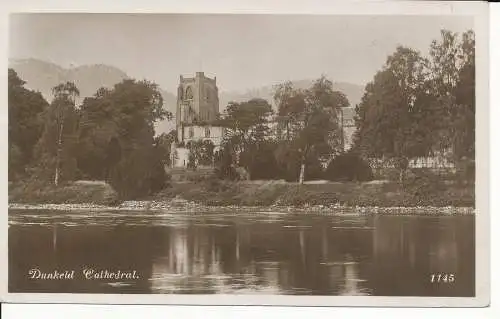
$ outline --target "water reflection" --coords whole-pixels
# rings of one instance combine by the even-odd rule
[[[165,293],[284,294],[418,296],[474,296],[474,216],[415,217],[397,216],[366,216],[332,217],[293,215],[279,217],[223,217],[213,214],[195,218],[145,215],[140,218],[132,214],[81,217],[69,214],[56,219],[52,212],[31,213],[17,211],[9,216],[9,292]],[[111,270],[136,270],[141,278],[133,280],[87,280],[81,275],[70,281],[52,281],[28,279],[27,272],[35,267],[48,272],[57,269],[74,269],[78,274],[85,267]],[[437,284],[429,282],[432,273],[453,273],[457,280],[452,284]]]

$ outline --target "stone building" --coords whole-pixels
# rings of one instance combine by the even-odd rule
[[[196,72],[195,77],[184,77],[181,75],[177,93],[176,122],[176,127],[178,140],[177,144],[172,145],[171,158],[172,167],[187,167],[189,151],[187,148],[187,144],[192,141],[211,141],[217,149],[220,145],[224,132],[222,127],[213,125],[218,118],[219,110],[219,103],[218,90],[216,82],[216,77],[212,78],[206,77],[203,72]]]
[[[342,146],[344,151],[348,151],[352,147],[354,134],[356,130],[355,122],[354,117],[356,113],[355,107],[344,107],[338,109],[337,115],[339,123],[341,127],[342,133]]]
[[[219,149],[225,134],[225,128],[215,125],[219,115],[219,97],[216,77],[212,78],[207,77],[203,72],[196,72],[195,77],[185,77],[181,75],[177,93],[176,119],[177,143],[172,144],[171,153],[171,166],[174,168],[187,168],[189,152],[187,146],[189,142],[198,141],[210,141],[214,146],[214,151]],[[342,130],[342,141],[344,150],[348,150],[352,144],[352,137],[355,130],[354,119],[355,110],[354,107],[346,107],[338,110],[338,117]],[[276,138],[284,133],[280,131],[280,120],[277,118],[268,118],[268,124],[270,129],[269,138]]]

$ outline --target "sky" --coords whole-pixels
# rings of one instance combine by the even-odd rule
[[[245,15],[227,14],[223,15],[167,14],[121,14],[34,13],[30,14],[14,14],[10,16],[9,58],[33,58],[55,63],[64,67],[92,64],[107,64],[117,67],[133,78],[152,80],[165,89],[175,93],[180,75],[191,76],[199,70],[210,76],[216,76],[220,91],[243,91],[287,80],[314,79],[325,73],[332,81],[366,85],[398,45],[408,46],[427,54],[431,40],[440,38],[440,29],[462,32],[473,28],[473,18],[454,16],[412,16],[280,15]]]

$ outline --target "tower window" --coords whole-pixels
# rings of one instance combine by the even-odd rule
[[[195,128],[191,127],[189,129],[189,138],[193,138],[194,136],[194,129]]]
[[[211,128],[207,127],[205,129],[205,137],[208,138],[210,137],[210,129]]]
[[[188,86],[186,90],[185,99],[193,99],[193,94],[191,86]]]

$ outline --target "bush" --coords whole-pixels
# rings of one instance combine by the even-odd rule
[[[331,181],[369,181],[373,179],[373,173],[371,168],[369,164],[363,159],[355,153],[350,152],[350,153],[341,154],[332,160],[328,166],[324,174],[325,178]]]
[[[235,168],[232,166],[228,166],[220,165],[216,167],[215,166],[214,172],[217,177],[217,178],[221,179],[232,180],[237,180],[238,175]]]
[[[322,165],[318,158],[313,155],[306,160],[305,166],[304,179],[305,181],[322,179],[324,174]],[[291,157],[284,168],[281,173],[281,178],[288,182],[295,182],[299,181],[300,176],[301,164],[300,160],[296,158]]]
[[[109,182],[118,193],[121,199],[135,199],[156,193],[166,187],[168,178],[161,160],[156,155],[154,151],[148,150],[137,149],[122,158],[118,164],[111,170],[110,178]]]
[[[306,164],[306,166],[304,174],[304,178],[306,181],[313,180],[321,180],[324,174],[323,169],[323,167],[320,161],[317,157],[312,157]]]
[[[428,202],[435,197],[446,190],[446,186],[442,178],[434,173],[429,169],[415,169],[411,171],[412,174],[408,178],[405,184],[405,192],[420,201],[424,201]]]
[[[277,179],[281,178],[281,169],[278,164],[271,149],[271,151],[261,151],[254,154],[255,158],[251,161],[249,165],[250,179],[255,180],[266,180]]]

